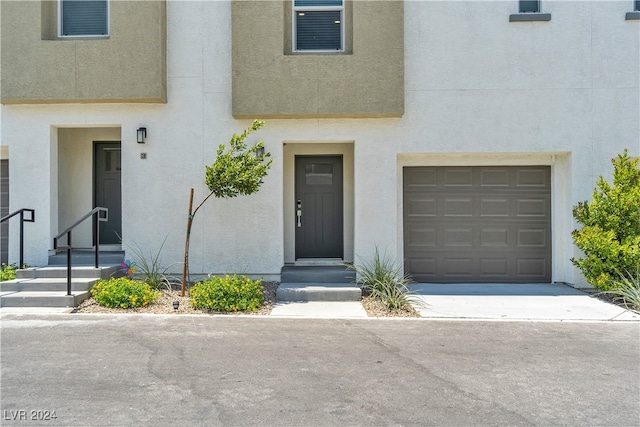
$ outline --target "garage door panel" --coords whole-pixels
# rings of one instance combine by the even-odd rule
[[[544,228],[519,228],[517,234],[517,247],[522,249],[531,248],[547,248],[548,243],[547,234],[548,229]]]
[[[423,250],[430,250],[436,246],[436,235],[437,231],[433,228],[419,227],[409,227],[407,232],[405,236],[405,241],[408,247],[414,251]]]
[[[437,203],[435,198],[411,198],[408,203],[408,210],[407,214],[409,217],[424,216],[430,216],[432,217],[437,215]]]
[[[516,274],[521,277],[526,277],[532,279],[540,279],[545,277],[550,271],[550,267],[549,262],[546,258],[541,256],[540,258],[524,258],[516,260]]]
[[[480,273],[482,277],[486,278],[491,277],[493,281],[495,277],[500,277],[504,278],[508,277],[509,271],[509,264],[508,260],[503,258],[497,259],[488,258],[484,258],[479,260],[480,268]]]
[[[549,206],[549,202],[548,198],[544,197],[539,197],[537,198],[523,198],[517,199],[516,204],[516,216],[521,217],[538,217],[545,218],[548,216]]]
[[[459,277],[470,278],[473,267],[474,261],[473,257],[468,257],[451,256],[447,257],[444,257],[442,264],[443,268],[443,274],[447,277]]]
[[[550,174],[548,173],[549,169],[545,167],[546,168],[532,168],[522,169],[516,170],[516,187],[527,187],[550,188]]]
[[[473,205],[473,197],[467,197],[465,198],[448,198],[444,199],[444,216],[461,216],[472,217],[474,212]]]
[[[442,177],[443,179],[443,185],[446,187],[457,187],[461,186],[465,187],[469,187],[473,186],[474,179],[473,176],[473,172],[471,168],[444,168]]]
[[[486,198],[480,197],[480,216],[485,217],[508,217],[510,210],[509,206],[510,204],[508,198],[495,199],[497,198]]]
[[[432,169],[429,170],[420,168],[413,168],[407,171],[408,184],[407,188],[415,190],[424,187],[435,187],[437,184],[437,171]]]
[[[410,270],[419,272],[420,277],[432,279],[436,277],[436,266],[437,260],[434,258],[409,258],[405,260],[405,264]],[[414,276],[414,280],[418,280],[415,278],[418,276]]]
[[[470,226],[466,228],[448,228],[444,230],[443,237],[443,245],[445,248],[456,247],[473,247],[474,231]]]
[[[497,186],[502,187],[508,187],[511,183],[510,172],[508,168],[486,168],[488,169],[479,170],[480,180],[480,186],[485,187],[493,187]]]
[[[419,281],[444,282],[550,282],[551,276],[550,167],[413,167],[404,169],[404,231],[406,271]],[[413,186],[407,181],[417,176],[425,183],[425,175],[433,182],[434,176],[437,185]],[[426,200],[430,203],[428,209],[414,206]]]
[[[479,230],[480,239],[479,246],[483,249],[495,248],[499,248],[503,250],[509,246],[510,234],[508,227],[503,228],[484,228]]]

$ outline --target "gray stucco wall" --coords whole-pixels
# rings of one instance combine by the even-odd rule
[[[1,44],[2,60],[1,77],[2,81],[1,98],[3,103],[117,102],[166,102],[166,0],[130,1],[110,1],[110,36],[100,38],[57,38],[57,1],[42,1],[1,1]]]
[[[271,0],[267,1],[233,0],[232,5],[232,60],[233,114],[235,118],[266,117],[383,117],[401,116],[404,112],[404,1],[373,1],[357,0],[347,5],[347,18],[346,51],[342,53],[292,53],[287,35],[291,35],[291,0]]]

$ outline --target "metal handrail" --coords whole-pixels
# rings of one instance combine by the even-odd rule
[[[8,220],[14,216],[20,214],[20,247],[19,268],[24,268],[24,222],[35,222],[35,210],[27,208],[22,208],[0,219],[0,223]],[[29,219],[25,219],[24,212],[28,212],[32,215]]]
[[[108,221],[108,209],[103,207],[96,207],[73,224],[53,239],[53,250],[64,249],[67,251],[67,295],[71,295],[71,283],[72,261],[72,235],[71,233],[73,229],[87,219],[97,214],[95,223],[95,268],[99,268],[99,223]],[[65,235],[67,236],[67,245],[58,245],[58,240]],[[100,215],[104,212],[104,216]]]

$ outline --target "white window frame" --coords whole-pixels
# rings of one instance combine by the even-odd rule
[[[292,0],[292,52],[299,52],[328,53],[345,52],[345,0],[342,0],[342,6],[296,6],[295,3],[296,0]],[[304,12],[306,11],[340,11],[340,28],[341,46],[339,50],[311,49],[297,49],[297,17],[299,12]]]
[[[107,0],[106,26],[107,30],[107,34],[93,35],[66,35],[62,34],[63,32],[63,0],[58,0],[58,37],[63,38],[108,38],[110,35],[110,13],[111,1]]]

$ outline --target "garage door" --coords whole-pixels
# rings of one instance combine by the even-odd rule
[[[551,209],[550,168],[546,166],[534,167],[407,167],[403,169],[404,249],[406,271],[418,282],[502,282],[551,282]]]

